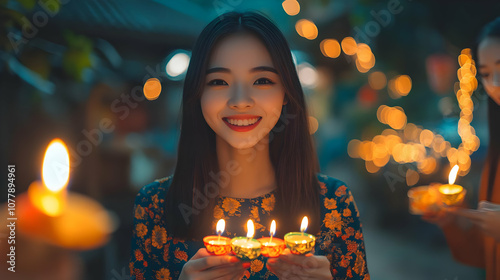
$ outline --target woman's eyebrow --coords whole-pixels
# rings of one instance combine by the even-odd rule
[[[277,70],[275,68],[268,66],[260,66],[253,68],[249,71],[252,72],[261,72],[265,71],[272,72],[276,74],[278,74]]]
[[[266,71],[278,74],[277,70],[275,68],[268,66],[259,66],[252,68],[250,71],[251,73],[256,72],[261,72]],[[231,70],[227,68],[221,67],[214,67],[212,68],[211,68],[206,71],[206,75],[213,73],[219,72],[222,73],[231,73]]]

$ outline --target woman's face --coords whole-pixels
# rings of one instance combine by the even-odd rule
[[[270,55],[263,43],[253,35],[245,34],[235,34],[222,39],[213,49],[208,65],[204,87],[201,98],[201,105],[203,116],[208,124],[216,134],[234,148],[239,149],[251,148],[267,136],[279,119],[284,101],[285,94],[281,79],[274,66]]]
[[[478,47],[479,74],[482,78],[483,84],[488,95],[500,106],[500,39],[498,38],[487,37],[487,38],[481,41]]]

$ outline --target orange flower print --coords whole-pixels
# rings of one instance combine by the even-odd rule
[[[140,250],[138,250],[138,249],[134,251],[135,257],[137,261],[142,261],[143,259],[143,255]]]
[[[324,182],[319,182],[320,188],[320,193],[321,195],[325,195],[326,194],[328,189],[327,188]]]
[[[356,274],[361,275],[364,273],[365,263],[363,256],[363,254],[359,251],[357,252],[356,253],[356,259],[353,270]]]
[[[358,248],[358,244],[356,242],[348,240],[346,243],[347,243],[347,249],[349,253],[353,253],[353,252],[357,251]]]
[[[351,211],[347,208],[345,208],[343,212],[343,216],[346,217],[350,217],[351,215]]]
[[[358,239],[362,239],[363,238],[363,234],[362,233],[358,231],[357,233],[356,231],[355,238]]]
[[[259,210],[257,206],[253,206],[251,210],[250,217],[251,218],[257,221],[260,221],[259,214]]]
[[[152,243],[150,238],[148,238],[144,241],[145,251],[149,254],[151,251],[151,243]]]
[[[188,258],[188,256],[186,252],[182,251],[178,248],[177,248],[174,253],[175,257],[180,260],[183,260],[187,262]]]
[[[163,268],[160,269],[160,270],[156,272],[156,279],[159,280],[163,280],[172,279],[170,275],[170,273],[169,269]]]
[[[336,200],[332,198],[333,199],[325,198],[324,202],[324,206],[328,209],[330,210],[335,209],[337,208],[337,204]]]
[[[159,199],[158,200],[158,195],[156,194],[152,196],[153,207],[156,208],[158,207]]]
[[[252,273],[256,273],[262,270],[264,265],[262,261],[257,259],[256,259],[252,261],[251,260],[251,264],[250,268],[252,272]]]
[[[131,276],[135,276],[135,279],[138,280],[144,280],[144,276],[143,273],[140,272],[140,270],[136,268],[136,270],[135,268]]]
[[[331,213],[327,213],[325,216],[324,221],[323,221],[326,227],[330,229],[339,231],[342,227],[342,221],[340,213],[336,212],[338,211],[333,210]]]
[[[355,233],[354,228],[350,227],[348,227],[345,231],[347,236],[349,237],[354,235]]]
[[[138,223],[140,224],[137,224],[136,228],[137,236],[141,238],[145,236],[146,235],[148,231],[147,226],[142,223]]]
[[[168,262],[169,258],[169,254],[170,250],[169,252],[170,243],[167,243],[164,247],[164,249],[163,258],[165,262]]]
[[[160,249],[167,241],[167,237],[165,228],[155,225],[155,226],[152,233],[152,245],[157,248]]]
[[[237,210],[239,210],[240,204],[236,199],[230,198],[224,198],[223,205],[222,203],[222,208],[230,215],[234,215]]]
[[[213,214],[214,218],[218,220],[220,219],[224,219],[224,215],[223,211],[218,204],[214,208]]]
[[[262,207],[265,211],[269,212],[273,210],[274,209],[275,201],[275,197],[272,193],[269,197],[265,198],[263,198],[262,203]]]
[[[136,209],[135,210],[135,218],[138,219],[143,219],[145,214],[146,214],[146,212],[144,208],[141,205],[137,205]]]
[[[345,185],[340,186],[338,189],[337,187],[336,193],[335,191],[336,196],[340,197],[346,195],[346,189],[347,189]]]
[[[364,278],[362,279],[365,280],[370,280],[370,275],[369,274],[365,274]]]
[[[350,258],[344,255],[342,255],[341,258],[341,260],[339,264],[342,267],[346,267],[344,268],[348,267],[349,263],[349,260]]]

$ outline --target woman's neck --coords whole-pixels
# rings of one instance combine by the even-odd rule
[[[270,192],[276,188],[275,172],[269,156],[269,145],[268,136],[264,138],[252,148],[244,149],[236,149],[230,145],[226,141],[221,138],[216,136],[216,149],[220,171],[228,175],[229,179],[220,186],[220,195],[223,196],[238,198],[252,198],[260,196]]]

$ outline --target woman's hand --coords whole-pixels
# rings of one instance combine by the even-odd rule
[[[500,205],[496,204],[486,201],[481,201],[478,206],[478,210],[466,209],[461,209],[456,211],[456,214],[467,218],[478,227],[487,235],[492,237],[498,242],[500,242]]]
[[[209,254],[205,248],[203,248],[198,250],[196,254],[184,265],[181,273],[179,279],[185,280],[198,279],[221,279],[219,280],[227,279],[229,280],[242,278],[246,269],[250,267],[250,263],[241,262],[237,257],[229,255],[216,256]]]
[[[324,256],[319,256],[309,253],[305,255],[298,255],[292,254],[288,248],[283,251],[283,253],[277,258],[269,258],[267,262],[267,268],[281,279],[333,279],[330,269],[330,261]]]

